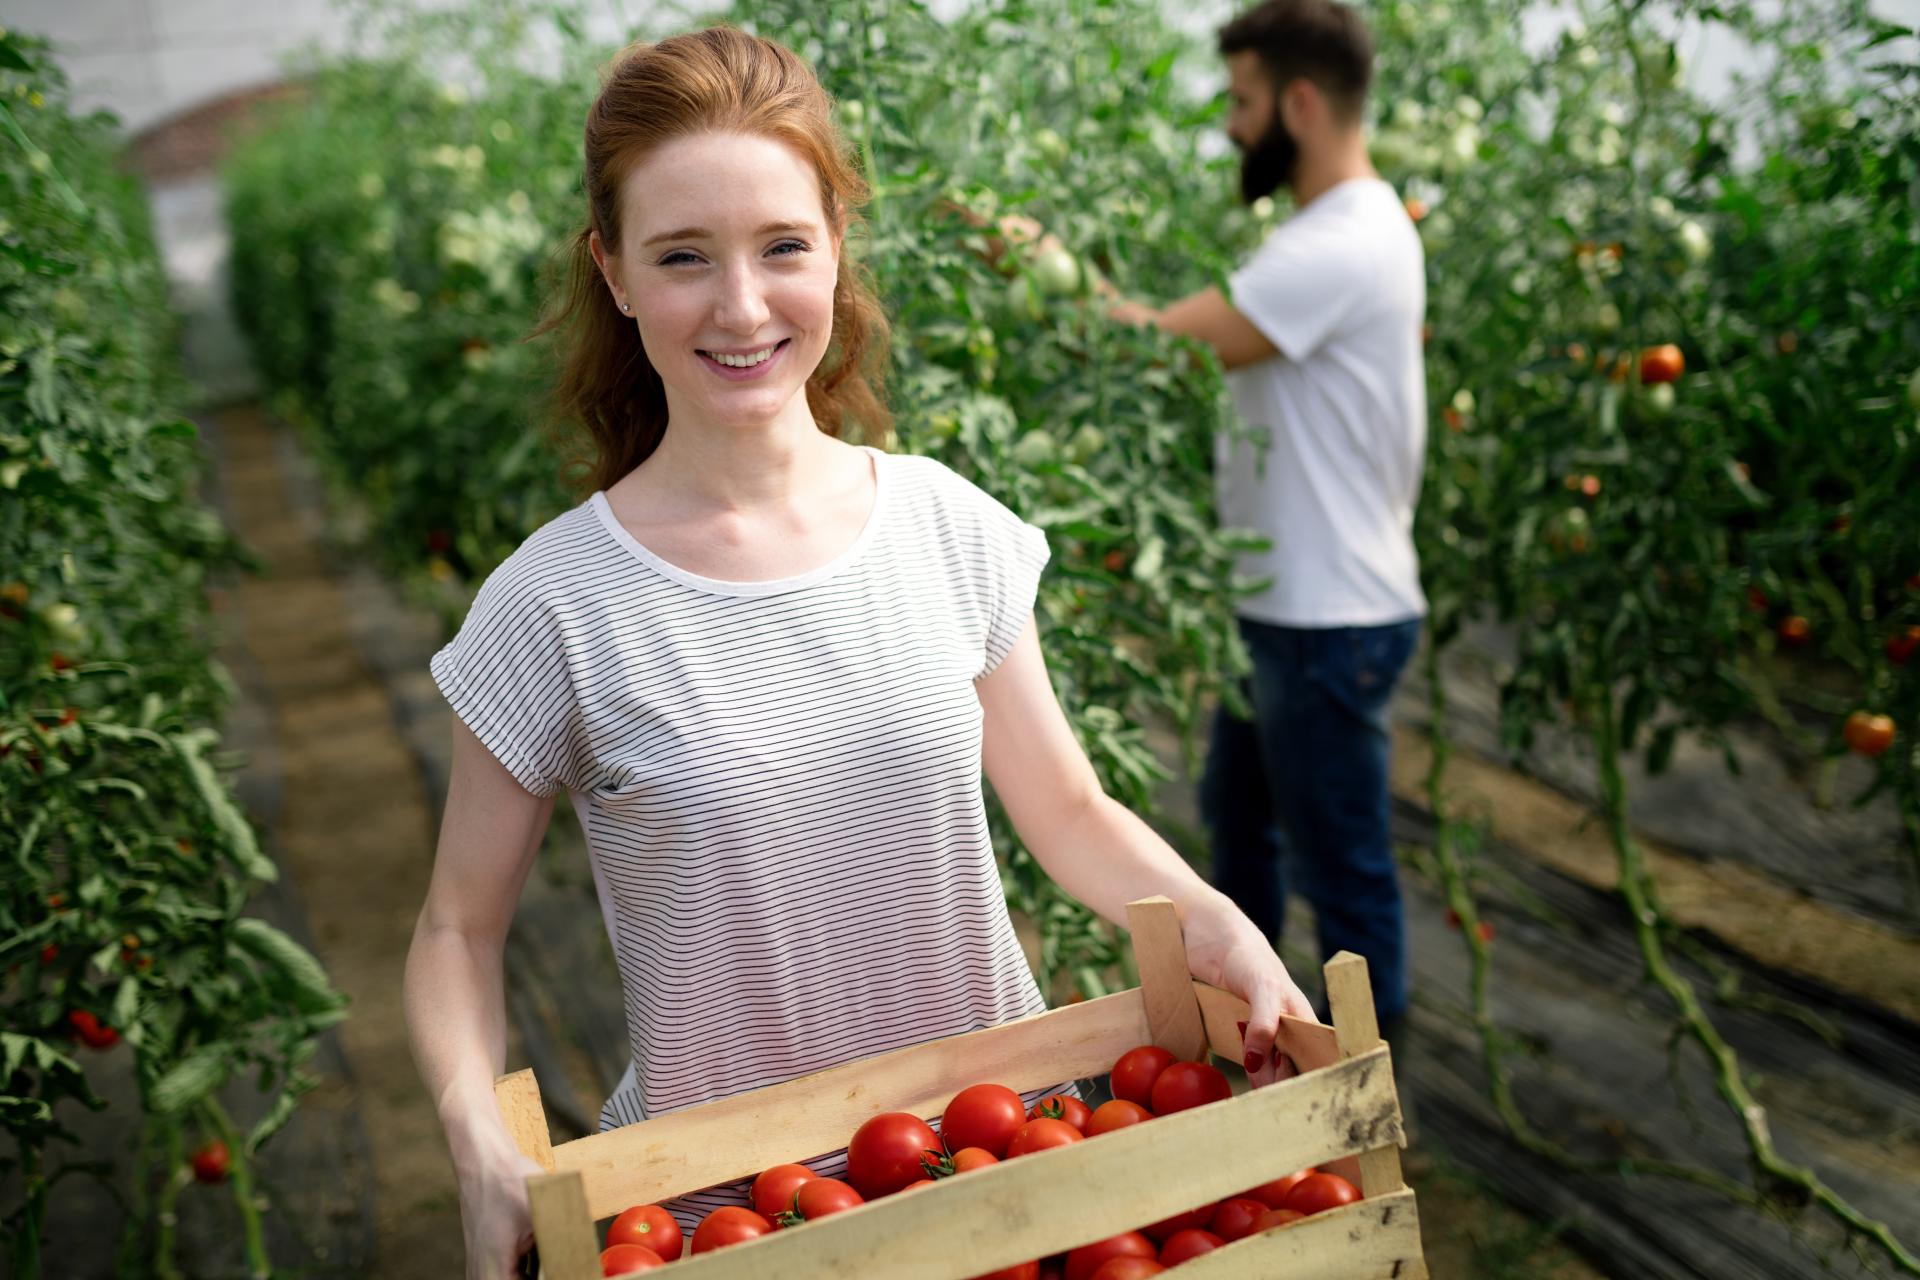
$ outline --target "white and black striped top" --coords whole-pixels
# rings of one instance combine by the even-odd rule
[[[707,579],[662,561],[625,531],[601,493],[536,530],[484,583],[456,637],[430,660],[432,675],[455,712],[526,789],[539,796],[567,787],[583,825],[607,929],[621,973],[632,1060],[599,1118],[607,1129],[900,1048],[1045,1012],[1045,1004],[1011,924],[989,838],[981,781],[982,708],[973,685],[1009,652],[1031,613],[1048,548],[1044,533],[935,459],[869,450],[877,476],[875,507],[857,540],[835,560],[797,578],[747,583]],[[713,1206],[747,1202],[747,1181],[692,1194],[668,1205],[688,1233]],[[824,1175],[845,1176],[844,1149],[805,1161]],[[1081,1093],[1070,1081],[1025,1094],[1029,1107],[1049,1092]]]

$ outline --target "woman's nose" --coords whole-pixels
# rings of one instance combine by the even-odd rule
[[[716,323],[728,331],[750,336],[762,328],[769,314],[763,287],[752,266],[731,268],[726,274],[716,312]]]

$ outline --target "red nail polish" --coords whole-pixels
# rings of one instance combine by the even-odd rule
[[[1248,1024],[1246,1021],[1237,1021],[1237,1027],[1239,1033],[1244,1042]]]
[[[1276,1044],[1270,1051],[1271,1064],[1276,1068],[1279,1066],[1282,1056]]]
[[[1256,1051],[1248,1051],[1245,1056],[1244,1061],[1245,1070],[1249,1073],[1257,1071],[1261,1064],[1261,1055]]]

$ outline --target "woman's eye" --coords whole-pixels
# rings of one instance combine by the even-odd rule
[[[692,255],[684,251],[677,251],[668,255],[660,261],[660,265],[679,265],[681,261],[690,262],[697,261]],[[777,252],[783,249],[791,248],[797,251],[803,252],[808,248],[803,242],[793,241],[784,241],[776,245],[771,252],[775,252],[777,256],[794,256],[790,254]]]

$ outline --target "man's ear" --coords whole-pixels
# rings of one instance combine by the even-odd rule
[[[1296,140],[1321,128],[1326,110],[1326,103],[1318,88],[1311,79],[1305,76],[1298,76],[1286,85],[1279,99],[1282,123]]]

